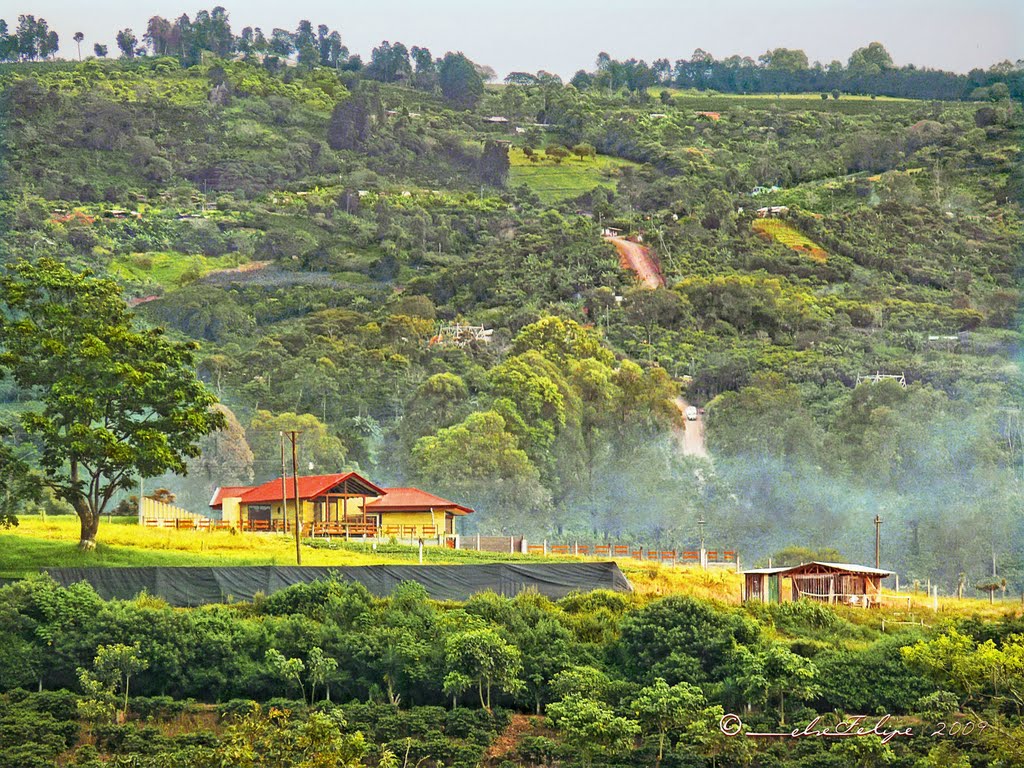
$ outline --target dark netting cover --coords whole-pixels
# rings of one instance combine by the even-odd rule
[[[103,599],[130,599],[144,591],[178,607],[233,601],[250,601],[258,592],[267,595],[292,585],[330,578],[363,584],[375,596],[387,596],[401,581],[413,581],[422,584],[432,599],[462,601],[479,592],[490,591],[510,597],[531,588],[550,598],[557,599],[576,591],[602,589],[624,592],[632,591],[631,585],[614,562],[566,563],[446,565],[385,565],[342,567],[280,566],[229,567],[148,567],[43,569],[63,587],[86,580]]]

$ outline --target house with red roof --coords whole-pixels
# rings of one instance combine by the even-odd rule
[[[226,486],[217,488],[210,502],[211,509],[220,513],[221,519],[242,530],[292,532],[298,515],[301,532],[306,535],[437,540],[442,541],[456,536],[456,517],[473,513],[473,509],[416,488],[382,488],[355,472],[298,477],[298,506],[292,478],[278,478],[257,486]]]

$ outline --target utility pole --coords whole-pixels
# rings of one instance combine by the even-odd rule
[[[289,433],[291,441],[293,473],[293,483],[295,502],[295,535],[296,555],[297,565],[301,565],[300,530],[300,508],[299,491],[297,470],[298,466],[297,461],[297,431],[291,430]]]
[[[704,528],[706,522],[702,514],[697,522],[699,528],[700,550],[700,562],[702,569],[707,569],[707,561],[705,545]]]
[[[882,520],[877,513],[874,520],[875,529],[876,527],[875,548],[875,567],[880,569],[880,527]]]
[[[288,512],[287,507],[286,467],[285,460],[284,432],[279,430],[281,463],[282,472],[281,479],[282,505],[282,519],[287,526],[287,516]]]

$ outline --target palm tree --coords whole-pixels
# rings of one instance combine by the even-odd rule
[[[81,62],[81,43],[84,39],[84,34],[81,32],[76,32],[73,37],[78,49],[78,57]]]

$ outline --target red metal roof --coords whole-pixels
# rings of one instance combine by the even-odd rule
[[[306,500],[322,496],[347,480],[356,486],[355,492],[367,496],[379,496],[384,494],[384,490],[355,472],[313,476],[302,476],[298,477],[299,498]],[[242,503],[247,504],[279,501],[283,498],[295,499],[293,479],[287,478],[285,485],[285,492],[282,494],[282,486],[280,477],[255,487],[249,488],[240,494]],[[214,495],[214,502],[218,503],[227,494],[222,493]]]
[[[367,507],[372,508],[376,511],[427,511],[431,509],[449,511],[455,514],[468,514],[473,513],[473,509],[442,498],[417,488],[409,487],[402,488],[384,488],[384,495],[368,503]]]

